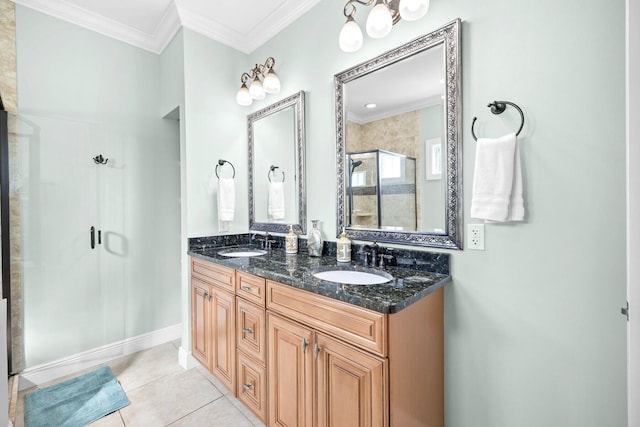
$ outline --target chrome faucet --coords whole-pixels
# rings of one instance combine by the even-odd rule
[[[272,239],[270,239],[271,236],[269,232],[266,232],[263,239],[261,241],[260,236],[260,234],[255,233],[252,235],[252,239],[257,239],[260,243],[260,248],[264,250],[271,250],[272,243],[276,243],[276,240]]]

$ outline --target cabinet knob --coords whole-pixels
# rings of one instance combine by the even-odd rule
[[[241,330],[245,333],[249,334],[253,334],[253,330],[250,328],[244,328]]]
[[[318,355],[322,350],[322,348],[318,343],[314,344],[314,355],[313,353],[314,359],[317,359]]]
[[[249,286],[242,285],[241,288],[241,290],[247,291],[251,291],[253,289]]]
[[[304,337],[302,340],[302,345],[303,353],[306,353],[306,350],[309,345],[309,343]]]
[[[246,390],[251,390],[253,386],[253,384],[249,383],[245,383],[247,384],[243,384],[243,389]]]

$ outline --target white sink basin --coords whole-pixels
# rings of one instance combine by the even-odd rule
[[[223,256],[230,257],[250,257],[259,256],[263,255],[267,253],[267,251],[258,249],[229,249],[223,250],[218,252],[218,254]]]
[[[343,284],[360,285],[373,285],[386,283],[394,279],[392,275],[381,271],[368,272],[336,269],[334,270],[328,270],[312,272],[313,276],[319,279]]]

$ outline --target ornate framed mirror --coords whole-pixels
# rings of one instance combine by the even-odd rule
[[[336,150],[337,158],[337,235],[345,228],[352,239],[455,249],[461,249],[463,240],[462,186],[460,20],[458,19],[432,32],[335,75]]]
[[[247,120],[249,167],[249,230],[287,233],[290,224],[300,234],[304,234],[306,229],[305,154],[305,111],[304,92],[302,91],[248,115]]]

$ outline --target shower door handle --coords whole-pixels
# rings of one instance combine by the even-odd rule
[[[95,247],[95,227],[93,226],[92,225],[90,229],[91,243],[91,249],[94,249]]]
[[[98,245],[101,245],[101,230],[98,230]]]

